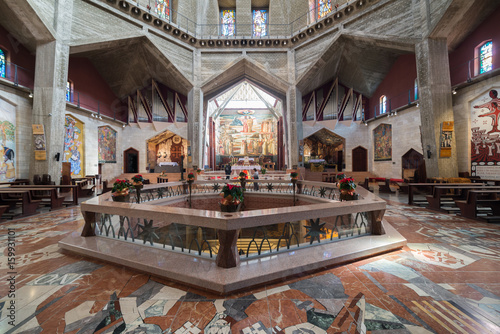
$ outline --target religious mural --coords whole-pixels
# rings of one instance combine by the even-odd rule
[[[245,110],[224,112],[218,119],[217,126],[217,155],[236,156],[244,156],[277,155],[277,121],[267,110],[263,111]]]
[[[16,113],[8,113],[1,109],[0,110],[0,138],[1,142],[0,149],[0,155],[1,159],[0,164],[0,181],[6,182],[9,181],[14,181],[16,177],[15,174],[15,138],[16,126],[15,128],[16,120]]]
[[[374,134],[374,161],[387,161],[392,160],[392,125],[388,124],[381,124],[375,128],[373,132]]]
[[[66,115],[65,120],[64,152],[63,161],[71,163],[71,177],[84,177],[84,152],[83,123],[72,116]]]
[[[98,128],[98,157],[99,163],[116,163],[116,144],[117,132],[108,126],[103,126]]]
[[[500,131],[499,127],[500,117],[500,100],[498,96],[498,90],[493,89],[479,97],[471,102],[471,172],[472,176],[478,176],[488,179],[500,179]]]

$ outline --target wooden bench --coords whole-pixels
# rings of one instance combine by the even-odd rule
[[[37,210],[42,200],[37,200],[33,199],[31,195],[31,191],[27,189],[5,188],[0,188],[0,204],[7,205],[13,210],[19,203],[21,205],[22,211],[22,216],[27,216],[32,215],[37,213]]]
[[[39,189],[43,188],[54,189],[60,189],[59,194],[57,194],[56,201],[57,201],[62,197],[61,205],[65,204],[66,205],[78,205],[78,196],[77,185],[12,185],[11,188],[28,189],[32,189],[38,191],[42,191]],[[61,196],[60,193],[62,193],[64,189],[72,190],[72,200],[70,201],[66,200],[66,196]],[[56,207],[58,207],[57,205],[56,203]]]
[[[370,188],[369,185],[369,177],[366,177],[364,181],[365,182],[359,182],[358,185],[370,191],[371,192],[373,192],[373,188]]]
[[[445,184],[441,183],[409,183],[408,186],[408,204],[410,205],[414,205],[414,193],[416,188],[423,189],[421,188],[425,189],[426,193],[429,194],[433,194],[434,189],[435,188],[433,187],[446,185],[447,186],[473,186],[478,184],[476,183],[449,183]]]
[[[386,193],[396,193],[390,187],[390,181],[387,177],[384,181],[385,182],[378,182],[379,190],[379,192]]]
[[[87,179],[83,179],[81,180],[76,180],[75,179],[74,184],[78,186],[77,190],[79,198],[80,197],[89,197],[94,195],[95,186],[89,184],[89,180]]]
[[[467,195],[470,190],[493,189],[495,188],[489,186],[480,184],[464,185],[451,185],[441,184],[433,188],[433,195],[427,195],[426,197],[428,204],[427,208],[434,210],[441,211],[442,200],[446,199],[453,200],[466,199]],[[500,187],[496,188],[500,190]]]
[[[456,205],[460,208],[461,215],[468,218],[477,219],[478,217],[478,208],[482,207],[486,207],[491,208],[492,215],[484,217],[480,217],[488,221],[494,220],[496,221],[500,221],[500,188],[494,187],[498,189],[476,189],[468,191],[467,198],[464,200],[455,200]]]

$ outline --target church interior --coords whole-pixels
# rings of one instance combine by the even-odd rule
[[[241,333],[245,334],[330,333],[500,333],[500,63],[500,0],[0,0],[0,212],[0,333]]]

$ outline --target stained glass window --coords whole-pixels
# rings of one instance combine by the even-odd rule
[[[492,59],[493,59],[492,55],[493,45],[491,41],[488,41],[481,46],[479,52],[479,74],[481,74],[492,70]]]
[[[69,81],[67,81],[66,90],[66,101],[71,102],[72,102],[73,98],[72,100],[73,95],[72,88],[72,83]]]
[[[236,34],[235,27],[236,20],[235,11],[234,9],[223,9],[225,10],[221,10],[221,29],[222,27],[221,35],[226,36],[233,36]]]
[[[387,100],[385,95],[384,95],[380,97],[380,114],[382,114],[386,113],[387,109]]]
[[[1,48],[0,51],[0,77],[5,78],[6,76],[6,57],[4,52]]]
[[[419,80],[415,79],[414,86],[414,99],[415,101],[418,100],[418,81]]]
[[[159,18],[165,19],[168,20],[170,19],[170,0],[155,0],[156,2],[155,11]]]
[[[257,10],[253,10],[253,36],[257,37],[266,36],[268,35],[268,10],[262,9],[255,9]]]
[[[318,19],[319,19],[327,15],[332,12],[332,7],[331,0],[318,0],[317,5],[317,15]]]

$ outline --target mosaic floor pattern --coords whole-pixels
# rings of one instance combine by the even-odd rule
[[[174,333],[179,334],[218,333],[266,334],[297,333],[416,333],[500,333],[500,226],[486,224],[389,201],[386,218],[408,241],[408,246],[401,250],[307,275],[285,279],[278,283],[223,297],[96,260],[60,252],[56,243],[70,233],[79,233],[84,223],[78,208],[72,208],[0,224],[0,248],[3,253],[0,259],[0,333]]]

